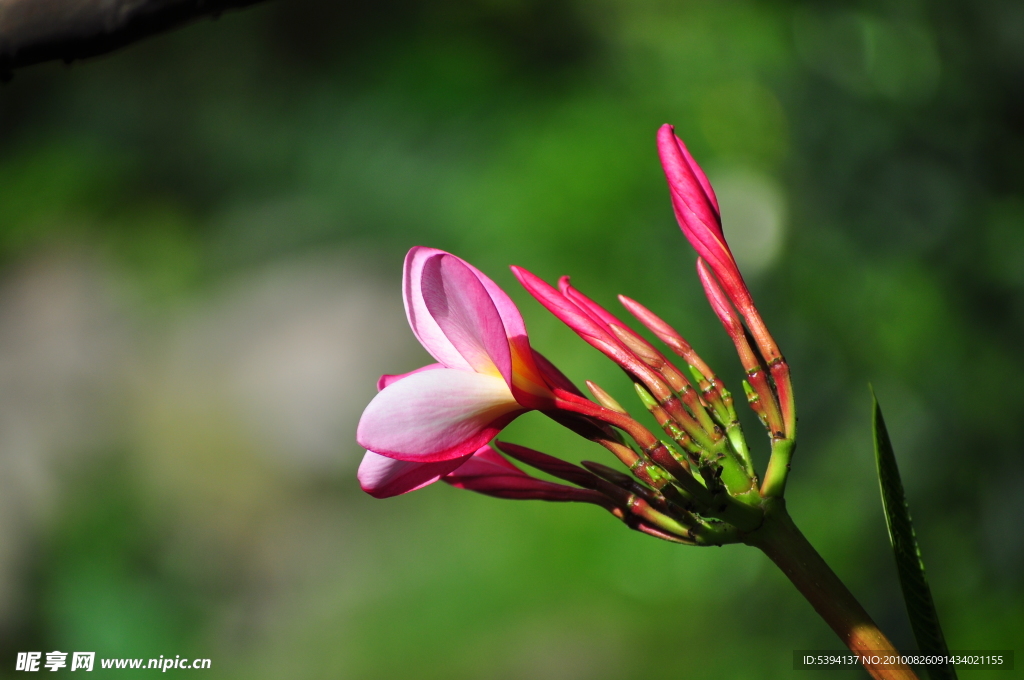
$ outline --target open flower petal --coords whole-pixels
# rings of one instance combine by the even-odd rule
[[[434,463],[422,463],[397,460],[367,451],[358,469],[357,476],[362,490],[376,498],[387,498],[416,490],[432,483],[455,470],[466,462],[474,454],[468,454],[460,458]]]
[[[443,364],[437,363],[427,365],[404,374],[384,374],[378,379],[377,386],[378,392],[393,383],[412,375],[425,371],[444,368]]]
[[[522,340],[528,347],[528,339],[525,324],[519,311],[509,296],[496,284],[492,280],[471,264],[460,260],[477,278],[488,294],[500,317],[507,337],[513,345]]]
[[[408,320],[415,336],[420,343],[438,362],[449,368],[459,368],[469,371],[474,369],[448,339],[428,310],[423,295],[422,288],[423,268],[426,262],[432,258],[446,255],[445,251],[418,246],[411,249],[406,256],[403,273],[403,297]]]
[[[487,443],[503,427],[524,410],[514,398],[503,378],[496,376],[455,369],[441,368],[412,374],[387,386],[367,406],[357,428],[357,441],[367,449],[392,458],[420,462],[436,462],[460,457],[472,452]]]
[[[475,372],[501,375],[511,385],[512,370],[509,343],[503,322],[490,295],[475,273],[460,259],[449,254],[431,256],[423,263],[421,289],[426,309],[450,343]]]
[[[468,262],[462,263],[474,273],[487,292],[501,319],[511,354],[512,365],[511,386],[514,394],[520,403],[529,408],[545,408],[550,404],[551,392],[544,380],[543,375],[533,360],[533,351],[530,345],[524,321],[518,309],[512,300],[498,285]]]

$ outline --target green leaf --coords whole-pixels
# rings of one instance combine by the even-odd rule
[[[910,621],[921,654],[948,654],[948,648],[943,635],[926,575],[894,453],[880,407],[872,389],[873,403],[873,430],[876,460],[882,499],[890,540],[894,551],[897,569]],[[955,667],[950,666],[928,666],[927,670],[932,680],[956,680]]]

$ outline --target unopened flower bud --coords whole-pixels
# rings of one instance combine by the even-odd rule
[[[524,500],[544,500],[558,502],[585,502],[605,506],[609,505],[607,498],[595,491],[571,487],[534,478],[521,470],[488,446],[474,453],[470,459],[453,472],[443,477],[442,480],[455,487],[500,498]]]
[[[610,325],[609,327],[615,337],[647,365],[656,370],[660,370],[664,366],[666,362],[663,356],[647,343],[641,340],[630,331],[618,325]]]
[[[586,384],[589,390],[594,397],[596,401],[606,408],[624,415],[628,413],[614,398],[594,382],[587,380]]]

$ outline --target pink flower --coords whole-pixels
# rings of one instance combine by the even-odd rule
[[[415,337],[438,362],[403,375],[383,376],[377,385],[380,391],[364,411],[357,429],[356,440],[368,450],[357,475],[364,490],[381,498],[417,489],[456,469],[517,416],[531,409],[550,407],[554,397],[533,357],[522,317],[508,296],[486,276],[458,257],[436,249],[415,246],[405,258],[403,292],[407,315]]]
[[[431,484],[447,474],[455,470],[469,459],[472,454],[451,460],[434,463],[421,463],[398,460],[367,451],[356,474],[362,490],[376,498],[386,498],[410,492]]]

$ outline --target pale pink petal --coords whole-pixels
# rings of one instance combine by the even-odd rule
[[[363,413],[357,428],[357,441],[365,448],[388,457],[419,462],[436,462],[464,456],[485,444],[503,427],[523,411],[502,377],[454,369],[441,368],[417,373],[389,385],[374,397]]]
[[[440,368],[444,368],[443,364],[437,363],[427,365],[404,374],[385,374],[380,377],[377,383],[377,388],[378,392],[382,390],[389,385],[402,379],[417,373]]]
[[[515,396],[524,406],[532,408],[546,408],[551,395],[538,368],[533,360],[533,355],[525,325],[520,312],[512,300],[498,285],[468,262],[463,262],[476,276],[488,293],[502,321],[512,357],[512,389]]]
[[[499,374],[511,385],[512,370],[510,349],[503,322],[487,290],[474,273],[462,260],[449,254],[428,257],[422,267],[421,293],[427,310],[449,342],[476,372]]]
[[[509,296],[494,282],[470,263],[463,261],[466,266],[471,270],[486,290],[497,310],[504,326],[506,335],[509,339],[521,338],[526,339],[527,335],[525,324],[518,309]]]
[[[428,310],[422,293],[422,275],[424,264],[432,258],[443,256],[448,253],[436,249],[419,246],[412,248],[406,256],[403,272],[403,298],[407,315],[412,331],[423,347],[439,362],[449,368],[460,368],[466,370],[473,370],[471,366],[445,335]]]
[[[463,457],[435,463],[422,463],[396,460],[367,451],[358,469],[357,476],[362,490],[376,498],[386,498],[410,492],[430,484],[455,470],[470,458],[474,454],[468,454]]]

